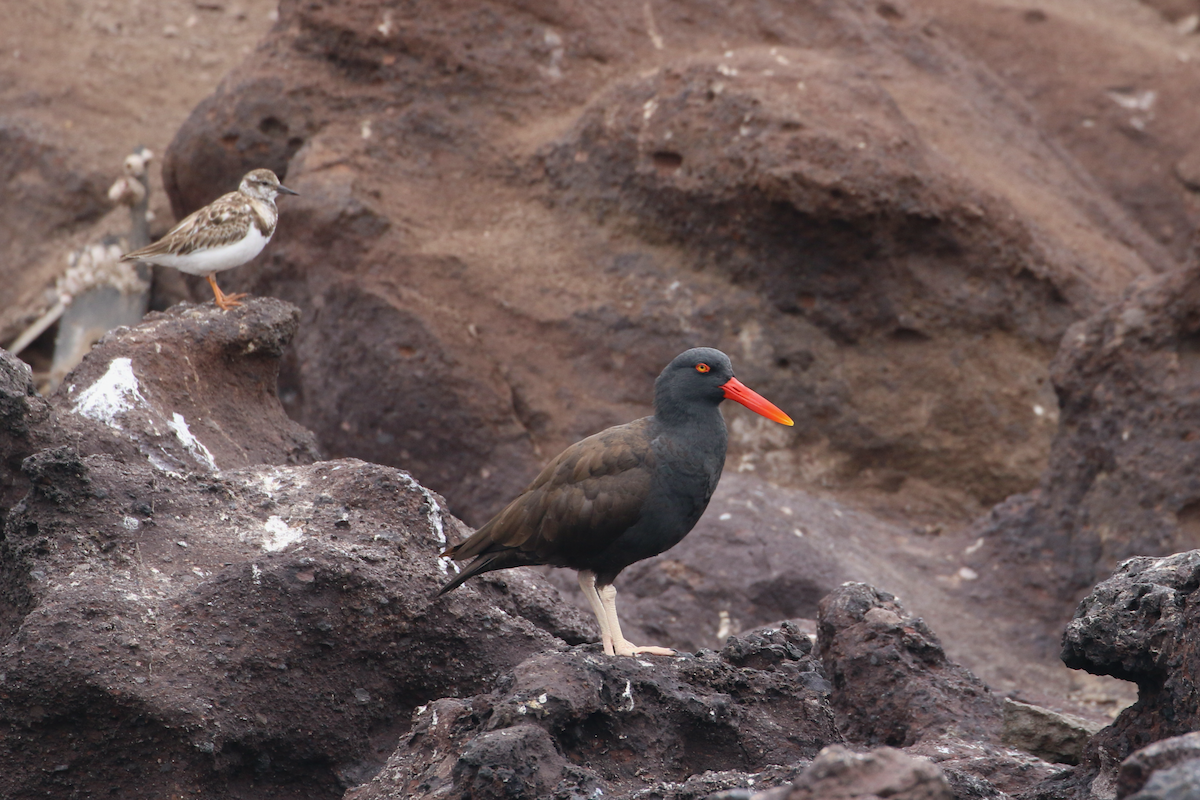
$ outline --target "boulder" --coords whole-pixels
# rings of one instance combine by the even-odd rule
[[[1004,698],[1003,705],[1003,729],[1001,739],[1006,744],[1054,763],[1079,764],[1088,739],[1104,726],[1072,715],[1066,715],[1035,705]]]
[[[1140,800],[1183,800],[1188,797],[1194,797],[1196,789],[1200,786],[1200,733],[1194,732],[1158,741],[1133,753],[1120,764],[1116,784],[1117,798],[1136,798]]]
[[[296,464],[313,458],[311,438],[283,416],[272,382],[284,346],[295,329],[295,310],[278,301],[254,300],[232,313],[185,307],[109,335],[49,401],[6,402],[5,432],[29,431],[20,472],[29,490],[7,513],[0,549],[0,669],[0,752],[10,768],[0,778],[0,795],[16,798],[48,793],[292,797],[334,797],[378,771],[414,708],[438,697],[485,691],[498,675],[529,657],[595,638],[594,624],[527,571],[517,570],[441,599],[435,595],[451,567],[437,553],[466,530],[445,509],[445,501],[399,470],[351,460]]]
[[[724,781],[752,785],[762,772],[814,758],[824,746],[841,741],[828,702],[828,688],[808,637],[787,624],[734,637],[720,653],[705,651],[676,658],[612,658],[603,656],[594,644],[530,657],[500,679],[493,691],[467,699],[442,698],[417,709],[409,733],[372,783],[347,795],[354,800],[464,796],[484,798],[604,797],[629,798],[651,796],[676,799],[703,796]]]
[[[70,432],[72,445],[83,453],[110,453],[126,460],[145,459],[158,469],[179,472],[213,472],[256,464],[307,464],[319,458],[312,434],[286,416],[275,390],[282,356],[297,332],[299,309],[275,298],[260,298],[226,313],[212,304],[179,304],[162,313],[150,312],[140,325],[108,334],[93,347],[87,359],[67,375],[51,403],[67,412],[59,414],[59,422]]]
[[[1017,640],[1025,638],[1045,653],[1058,645],[1060,617],[1064,623],[1079,600],[1131,555],[1163,556],[1193,548],[1200,530],[1200,366],[1195,345],[1200,325],[1200,261],[1194,260],[1187,268],[1133,284],[1119,302],[1069,329],[1051,370],[1063,415],[1047,471],[1036,491],[1008,499],[974,526],[981,543],[966,561],[981,577],[967,590],[981,605],[1006,609],[1001,616],[1019,620],[1031,615],[1048,620],[1046,625],[1019,624],[1005,633]]]
[[[834,689],[832,701],[841,729],[851,743],[907,747],[926,739],[950,733],[971,741],[998,742],[1001,728],[1001,703],[977,677],[948,658],[938,638],[921,619],[909,616],[894,596],[862,583],[845,585],[821,600],[818,633],[821,658]]]
[[[1089,742],[1083,766],[1087,772],[1110,774],[1124,758],[1151,743],[1193,731],[1200,726],[1200,705],[1193,689],[1197,681],[1196,671],[1200,658],[1195,607],[1200,578],[1200,551],[1194,550],[1161,558],[1139,557],[1127,560],[1083,601],[1063,636],[1063,661],[1070,667],[1133,681],[1138,685],[1138,700]]]

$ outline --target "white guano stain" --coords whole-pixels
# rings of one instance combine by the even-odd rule
[[[278,552],[303,538],[303,530],[298,527],[290,527],[280,516],[272,516],[263,524],[268,536],[264,537],[262,549],[267,552]]]
[[[77,414],[102,423],[117,430],[123,429],[117,421],[117,417],[131,410],[137,405],[148,406],[146,399],[141,393],[139,384],[132,368],[131,358],[117,358],[110,363],[106,374],[85,390],[81,392],[72,410]]]
[[[175,411],[171,420],[167,423],[188,452],[199,461],[207,466],[214,472],[220,472],[209,449],[191,434],[188,424],[182,415]]]
[[[430,524],[434,531],[438,543],[444,548],[448,543],[443,524],[442,509],[430,491],[406,473],[401,472],[400,476],[410,488],[420,492],[425,499],[429,509],[428,515]],[[449,576],[449,569],[447,565],[453,566],[456,573],[461,571],[451,559],[445,558],[437,558],[437,565],[444,578]]]

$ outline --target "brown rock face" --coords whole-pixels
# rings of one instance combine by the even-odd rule
[[[413,708],[431,698],[485,691],[496,675],[534,653],[548,653],[595,636],[587,621],[524,571],[435,601],[448,567],[436,557],[449,536],[462,536],[461,524],[444,511],[444,501],[398,470],[351,460],[294,465],[313,456],[310,437],[284,416],[273,390],[280,354],[295,330],[295,308],[260,298],[233,312],[183,306],[111,335],[94,350],[46,406],[20,388],[27,374],[3,360],[6,453],[36,447],[19,466],[29,492],[7,512],[0,548],[0,666],[6,682],[0,705],[1,796],[14,799],[60,793],[255,798],[336,797],[378,770]]]
[[[1101,306],[1132,278],[1163,266],[1153,245],[1033,128],[1028,110],[930,30],[912,9],[855,2],[797,11],[789,4],[617,3],[598,11],[550,4],[513,7],[481,1],[454,6],[283,2],[278,25],[262,45],[181,128],[166,158],[165,175],[180,214],[212,199],[251,166],[271,166],[303,194],[284,209],[277,239],[263,263],[231,274],[231,286],[285,298],[303,307],[303,332],[281,378],[288,413],[314,430],[323,451],[403,466],[438,490],[470,521],[479,523],[530,479],[544,459],[586,434],[648,412],[651,380],[670,358],[690,345],[711,344],[730,352],[741,376],[801,422],[790,434],[735,420],[733,455],[773,480],[898,491],[909,478],[986,503],[1032,486],[1042,467],[1056,409],[1043,366],[1066,325]]]
[[[1173,25],[1200,11],[1194,0],[1147,0],[1110,6],[1104,19],[1072,3],[1046,3],[1027,7],[988,0],[916,0],[914,5],[938,19],[940,29],[994,71],[1035,109],[1043,129],[1071,154],[1106,193],[1122,205],[1165,253],[1181,261],[1186,257],[1192,232],[1200,221],[1200,209],[1190,167],[1200,155],[1194,133],[1200,120],[1200,112],[1190,100],[1200,88],[1200,75],[1194,67],[1189,38]],[[1168,262],[1143,246],[1139,249],[1158,264]]]
[[[1148,554],[1164,555],[1200,545],[1200,478],[1200,368],[1195,344],[1200,326],[1200,268],[1194,263],[1186,269],[1133,285],[1120,302],[1069,329],[1051,370],[1062,408],[1062,423],[1053,448],[1049,470],[1036,493],[1009,499],[978,526],[985,544],[968,561],[983,576],[977,592],[998,602],[1065,610],[1093,584],[1130,556]],[[1046,648],[1057,636],[1054,625],[1041,630]],[[1027,592],[1015,596],[1012,592],[1012,578],[1018,575]]]
[[[833,702],[841,728],[849,741],[868,745],[909,746],[926,739],[952,733],[966,739],[998,742],[1001,724],[1001,703],[976,676],[948,659],[938,639],[922,620],[908,615],[894,597],[864,584],[847,584],[821,600],[818,634],[822,661],[834,688]]]

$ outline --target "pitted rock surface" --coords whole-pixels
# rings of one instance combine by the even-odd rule
[[[786,622],[781,628],[760,630],[735,638],[719,653],[708,651],[671,658],[614,658],[603,656],[594,645],[537,655],[522,662],[499,680],[495,691],[467,699],[440,699],[417,710],[410,733],[373,783],[351,794],[354,800],[464,796],[480,798],[665,797],[681,800],[703,787],[711,791],[722,772],[743,780],[757,773],[813,758],[824,745],[841,741],[828,702],[828,689],[808,637]],[[692,779],[713,772],[705,781]]]
[[[1097,586],[1081,603],[1063,638],[1062,658],[1068,666],[1133,681],[1138,684],[1138,701],[1090,740],[1079,775],[1098,778],[1112,785],[1120,762],[1151,743],[1189,733],[1200,727],[1200,703],[1195,691],[1200,654],[1200,638],[1196,634],[1200,600],[1200,551],[1194,550],[1162,558],[1137,557],[1124,562],[1110,578]]]

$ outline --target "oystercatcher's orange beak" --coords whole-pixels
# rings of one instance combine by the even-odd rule
[[[732,376],[726,383],[721,386],[724,391],[724,396],[771,420],[787,426],[793,426],[794,422],[789,416],[773,404],[743,384]]]

